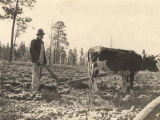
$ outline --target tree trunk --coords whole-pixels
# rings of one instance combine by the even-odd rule
[[[15,34],[15,37],[13,47],[13,55],[15,62],[16,60],[16,49],[15,48],[16,44],[16,40],[17,36]]]
[[[51,59],[52,51],[51,46],[52,46],[50,42],[50,47],[49,60],[49,66],[51,66]]]
[[[15,50],[16,45],[17,35],[19,26],[18,24],[17,28],[14,40],[13,47],[13,51],[14,59],[16,62],[16,48]]]
[[[53,58],[52,61],[53,59],[53,64],[55,64],[55,48],[53,48]],[[54,46],[53,45],[53,47],[54,47]]]
[[[16,2],[16,8],[13,18],[12,28],[11,39],[10,49],[9,58],[9,62],[12,62],[12,59],[13,55],[12,57],[13,51],[13,43],[14,31],[15,23],[17,14],[18,4],[18,0]]]
[[[52,33],[53,21],[52,19],[51,32],[51,36],[50,47],[49,60],[49,66],[51,66],[51,62],[52,58],[51,55],[52,57],[52,47],[51,49],[52,45],[52,36],[53,38]]]
[[[59,63],[62,64],[62,59],[61,50],[60,52],[60,56]]]

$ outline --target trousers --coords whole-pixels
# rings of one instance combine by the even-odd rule
[[[39,89],[41,76],[42,70],[42,65],[38,65],[34,63],[32,65],[32,88],[35,92],[36,91]]]

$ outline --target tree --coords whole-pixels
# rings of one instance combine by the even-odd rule
[[[77,65],[77,56],[78,58],[77,50],[75,47],[73,50],[73,65]]]
[[[0,41],[0,59],[2,59],[2,46]]]
[[[51,35],[49,35],[50,41],[49,54],[49,58],[48,56],[49,60],[49,66],[51,66],[51,60],[52,56],[51,58],[52,52],[52,29],[53,25],[53,21],[52,19],[51,30]]]
[[[19,59],[22,59],[25,54],[26,50],[25,42],[22,41],[20,45],[18,47],[16,51],[15,57]]]
[[[7,45],[4,45],[0,43],[0,59],[3,60],[8,60],[9,52],[10,48],[8,42]]]
[[[60,52],[61,53],[60,56],[60,63],[63,64],[65,63],[66,59],[66,52],[63,46],[62,45]]]
[[[18,15],[22,15],[20,14],[24,13],[22,7],[33,7],[33,4],[37,1],[35,0],[1,0],[0,3],[2,4],[2,8],[4,12],[3,16],[1,13],[0,15],[0,19],[11,19],[13,20],[12,23],[11,38],[10,49],[9,62],[13,61],[12,60],[13,49],[13,45],[14,33],[15,23],[18,17]]]
[[[51,35],[52,42],[51,43],[54,48],[53,49],[53,56],[54,60],[53,58],[53,63],[60,63],[62,53],[60,52],[64,52],[60,49],[67,49],[69,46],[69,42],[67,40],[67,35],[65,31],[66,26],[65,25],[63,21],[57,21],[52,27],[54,34],[53,32],[53,36]]]
[[[146,53],[144,49],[143,48],[142,53],[143,57],[146,57],[147,54]]]
[[[65,25],[63,21],[57,21],[53,26],[54,33],[53,38],[53,45],[54,43],[56,48],[57,47],[63,46],[65,48],[69,46],[69,42],[67,40],[67,35],[65,31],[66,26]]]
[[[85,56],[84,54],[85,58],[85,65],[88,65],[88,52],[85,52]]]
[[[81,48],[80,53],[80,65],[85,65],[85,58],[83,48]]]
[[[17,38],[21,36],[20,35],[26,32],[28,25],[29,27],[28,23],[32,21],[32,19],[28,17],[23,18],[19,17],[17,17],[17,19],[16,23],[17,21],[16,26],[17,26],[16,31],[14,38],[13,49],[13,54],[15,58],[14,58],[16,61],[16,55],[15,51],[16,53],[16,48],[15,47],[17,46],[16,43]],[[34,27],[31,28],[34,29]]]
[[[71,48],[68,53],[68,64],[73,64],[73,53]]]
[[[32,19],[28,17],[22,18],[23,17],[18,17],[16,21],[17,23],[16,22],[17,27],[15,35],[14,44],[16,43],[16,38],[20,36],[22,34],[26,32],[28,25],[29,27],[28,23],[32,21]],[[32,28],[34,29],[33,26]]]

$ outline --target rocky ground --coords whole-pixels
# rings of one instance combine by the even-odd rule
[[[73,66],[55,65],[51,68],[60,78],[60,82],[63,82],[63,84],[57,84],[54,79],[52,79],[50,75],[44,67],[43,71],[43,75],[41,81],[41,86],[39,91],[36,95],[30,90],[31,82],[32,69],[30,63],[19,62],[17,63],[7,63],[1,62],[0,67],[0,120],[53,120],[57,119],[61,120],[132,120],[140,111],[146,105],[156,97],[160,96],[160,72],[155,73],[147,71],[141,71],[137,74],[135,78],[134,89],[135,94],[133,98],[129,95],[123,96],[119,96],[114,99],[114,97],[121,89],[121,77],[114,75],[109,75],[106,77],[101,77],[98,81],[98,86],[102,94],[103,98],[99,97],[95,97],[93,107],[89,106],[88,99],[88,87],[87,82],[77,84],[67,83],[67,81],[79,79],[83,77],[87,77],[87,67],[81,66]],[[160,110],[151,118],[154,120],[160,120]]]

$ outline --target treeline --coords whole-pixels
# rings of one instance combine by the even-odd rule
[[[76,48],[72,49],[70,49],[67,51],[66,51],[63,49],[58,50],[54,48],[51,55],[51,63],[50,63],[51,65],[56,64],[61,64],[76,65],[87,65],[87,53],[84,54],[83,49],[83,48],[80,49],[82,50],[78,53]],[[50,54],[49,56],[50,53],[50,49],[49,51],[50,48],[49,47],[46,51],[46,55],[48,62],[49,65]]]
[[[12,52],[13,56],[13,60],[16,60],[14,61],[18,60],[29,61],[30,59],[30,55],[28,47],[26,47],[25,42],[22,41],[19,46],[17,45],[14,46],[13,53]],[[0,44],[0,60],[9,60],[9,56],[10,48],[9,44],[5,45],[1,44],[1,41]]]
[[[68,51],[63,48],[62,49],[58,49],[54,48],[52,51],[51,56],[51,65],[56,64],[60,64],[77,65],[87,65],[87,53],[84,54],[83,48],[82,47],[79,53],[78,53],[76,48],[72,49],[69,49]],[[31,61],[29,49],[29,47],[26,47],[25,42],[22,41],[20,44],[21,45],[17,45],[14,47],[13,54],[13,60],[16,61],[23,61],[27,62]],[[5,45],[1,44],[1,41],[0,43],[0,60],[8,60],[9,58],[9,54],[10,48],[9,44]],[[48,63],[49,65],[50,53],[50,48],[47,48],[46,51],[46,55]]]

